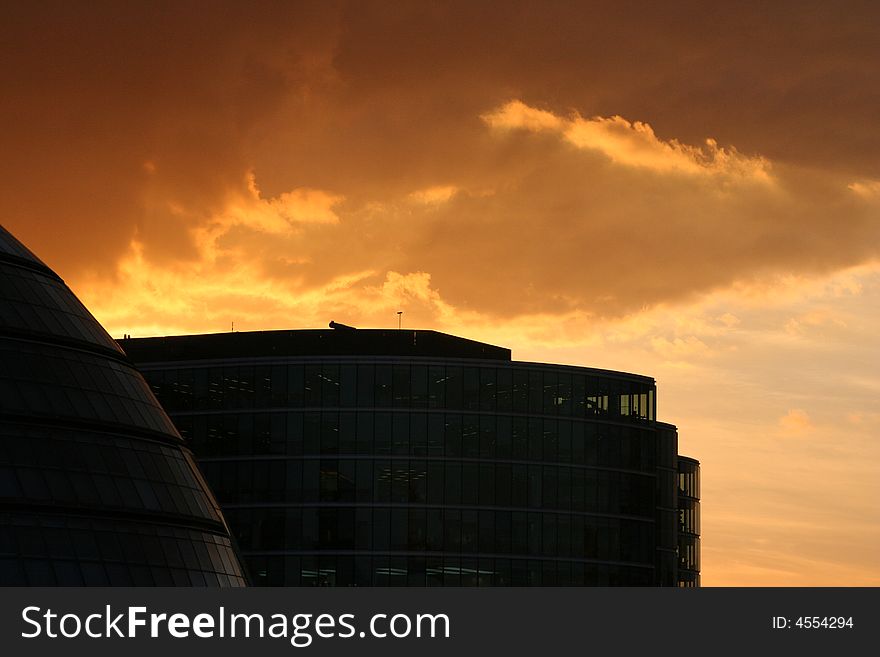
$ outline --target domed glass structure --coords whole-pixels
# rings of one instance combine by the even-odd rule
[[[50,268],[0,225],[0,584],[40,586],[76,585],[195,586],[243,586],[247,581],[221,511],[180,435],[125,354],[63,282]]]

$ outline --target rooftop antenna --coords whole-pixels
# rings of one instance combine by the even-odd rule
[[[397,311],[398,319],[398,330],[400,330],[402,326],[402,317],[403,311]]]

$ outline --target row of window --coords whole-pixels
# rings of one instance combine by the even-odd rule
[[[46,503],[87,508],[120,509],[168,513],[202,518],[219,519],[219,514],[201,489],[181,486],[175,483],[161,483],[140,479],[132,479],[122,476],[91,474],[61,470],[47,470],[23,467],[0,467],[0,498],[16,500],[25,499],[32,503]]]
[[[0,262],[0,304],[3,308],[0,318],[0,329],[5,328],[36,332],[84,341],[120,351],[119,347],[64,284],[42,273]]]
[[[228,538],[203,531],[144,523],[52,517],[15,514],[0,514],[0,581],[33,585],[63,585],[92,584],[105,581],[94,570],[103,566],[108,585],[156,585],[169,579],[167,573],[176,570],[185,572],[192,585],[222,586],[245,584],[238,560]]]
[[[142,587],[199,587],[222,588],[247,586],[243,575],[231,575],[224,573],[132,564],[89,561],[77,561],[66,559],[11,559],[0,557],[0,586],[44,586],[49,587],[66,586],[79,587],[83,586]]]
[[[202,463],[203,472],[221,504],[279,503],[347,503],[370,504],[393,503],[431,505],[474,505],[634,515],[654,517],[656,479],[649,475],[558,466],[442,461],[332,458],[328,459],[246,460],[242,461],[207,461]]]
[[[679,587],[698,587],[700,582],[700,504],[699,500],[700,492],[700,469],[698,464],[688,459],[678,459],[678,559]]]
[[[473,366],[434,364],[415,364],[337,363],[326,362],[313,364],[244,365],[167,369],[143,364],[144,375],[163,404],[170,411],[316,407],[371,408],[419,408],[523,413],[580,417],[606,416],[645,420],[654,420],[654,386],[648,383],[629,381],[541,368],[491,365]]]
[[[699,571],[691,570],[686,570],[680,567],[678,570],[678,577],[677,586],[683,588],[696,588],[700,586],[700,575]]]
[[[678,464],[678,495],[686,497],[696,498],[700,498],[700,472],[699,465],[688,459],[679,459]]]
[[[700,541],[698,537],[683,535],[679,535],[679,544],[678,548],[679,564],[679,570],[700,571]]]
[[[36,344],[0,338],[0,361],[3,365],[0,375],[0,410],[102,421],[136,426],[173,435],[176,431],[137,372],[133,369],[114,360],[79,351],[43,344]]]
[[[13,423],[0,423],[0,465],[24,464],[42,468],[66,468],[74,470],[127,476],[163,482],[176,481],[189,485],[198,486],[189,467],[190,459],[182,446],[173,446],[109,432],[86,431],[75,429]]]
[[[655,545],[653,522],[566,514],[484,510],[377,507],[335,507],[337,508],[227,509],[226,516],[243,552],[270,551],[352,550],[374,552],[396,551],[460,553],[465,554],[506,554],[522,556],[567,557],[653,564]]]
[[[678,517],[679,515],[678,530],[681,533],[700,535],[700,504],[697,500],[680,497],[678,501]]]
[[[174,414],[172,418],[199,458],[242,455],[405,455],[435,457],[457,457],[606,466],[653,472],[658,462],[671,461],[675,456],[675,439],[663,440],[660,433],[644,428],[601,423],[516,416],[418,412],[306,412],[290,411],[260,413]]]
[[[379,556],[362,555],[356,556],[318,555],[312,556],[254,556],[246,558],[255,584],[262,586],[409,586],[413,587],[442,586],[652,586],[655,572],[651,569],[614,565],[585,563],[580,561],[561,561],[536,559],[431,557]]]

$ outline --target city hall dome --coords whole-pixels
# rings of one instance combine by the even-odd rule
[[[123,352],[56,273],[0,225],[0,584],[36,586],[245,586],[246,577],[223,516],[189,449],[142,377]]]

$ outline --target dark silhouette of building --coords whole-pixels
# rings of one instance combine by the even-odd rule
[[[119,585],[244,586],[243,570],[220,511],[189,451],[145,382],[122,351],[52,270],[0,226],[0,585]]]
[[[700,583],[700,473],[699,462],[692,458],[679,456],[678,460],[679,482],[677,494],[677,503],[679,516],[678,529],[678,577],[679,585],[685,587],[697,587]]]
[[[257,585],[698,585],[697,461],[678,457],[676,427],[655,420],[655,383],[653,378],[605,370],[511,361],[510,350],[432,331],[355,329],[331,323],[335,330],[299,330],[127,339],[121,341],[194,451],[225,512]]]

